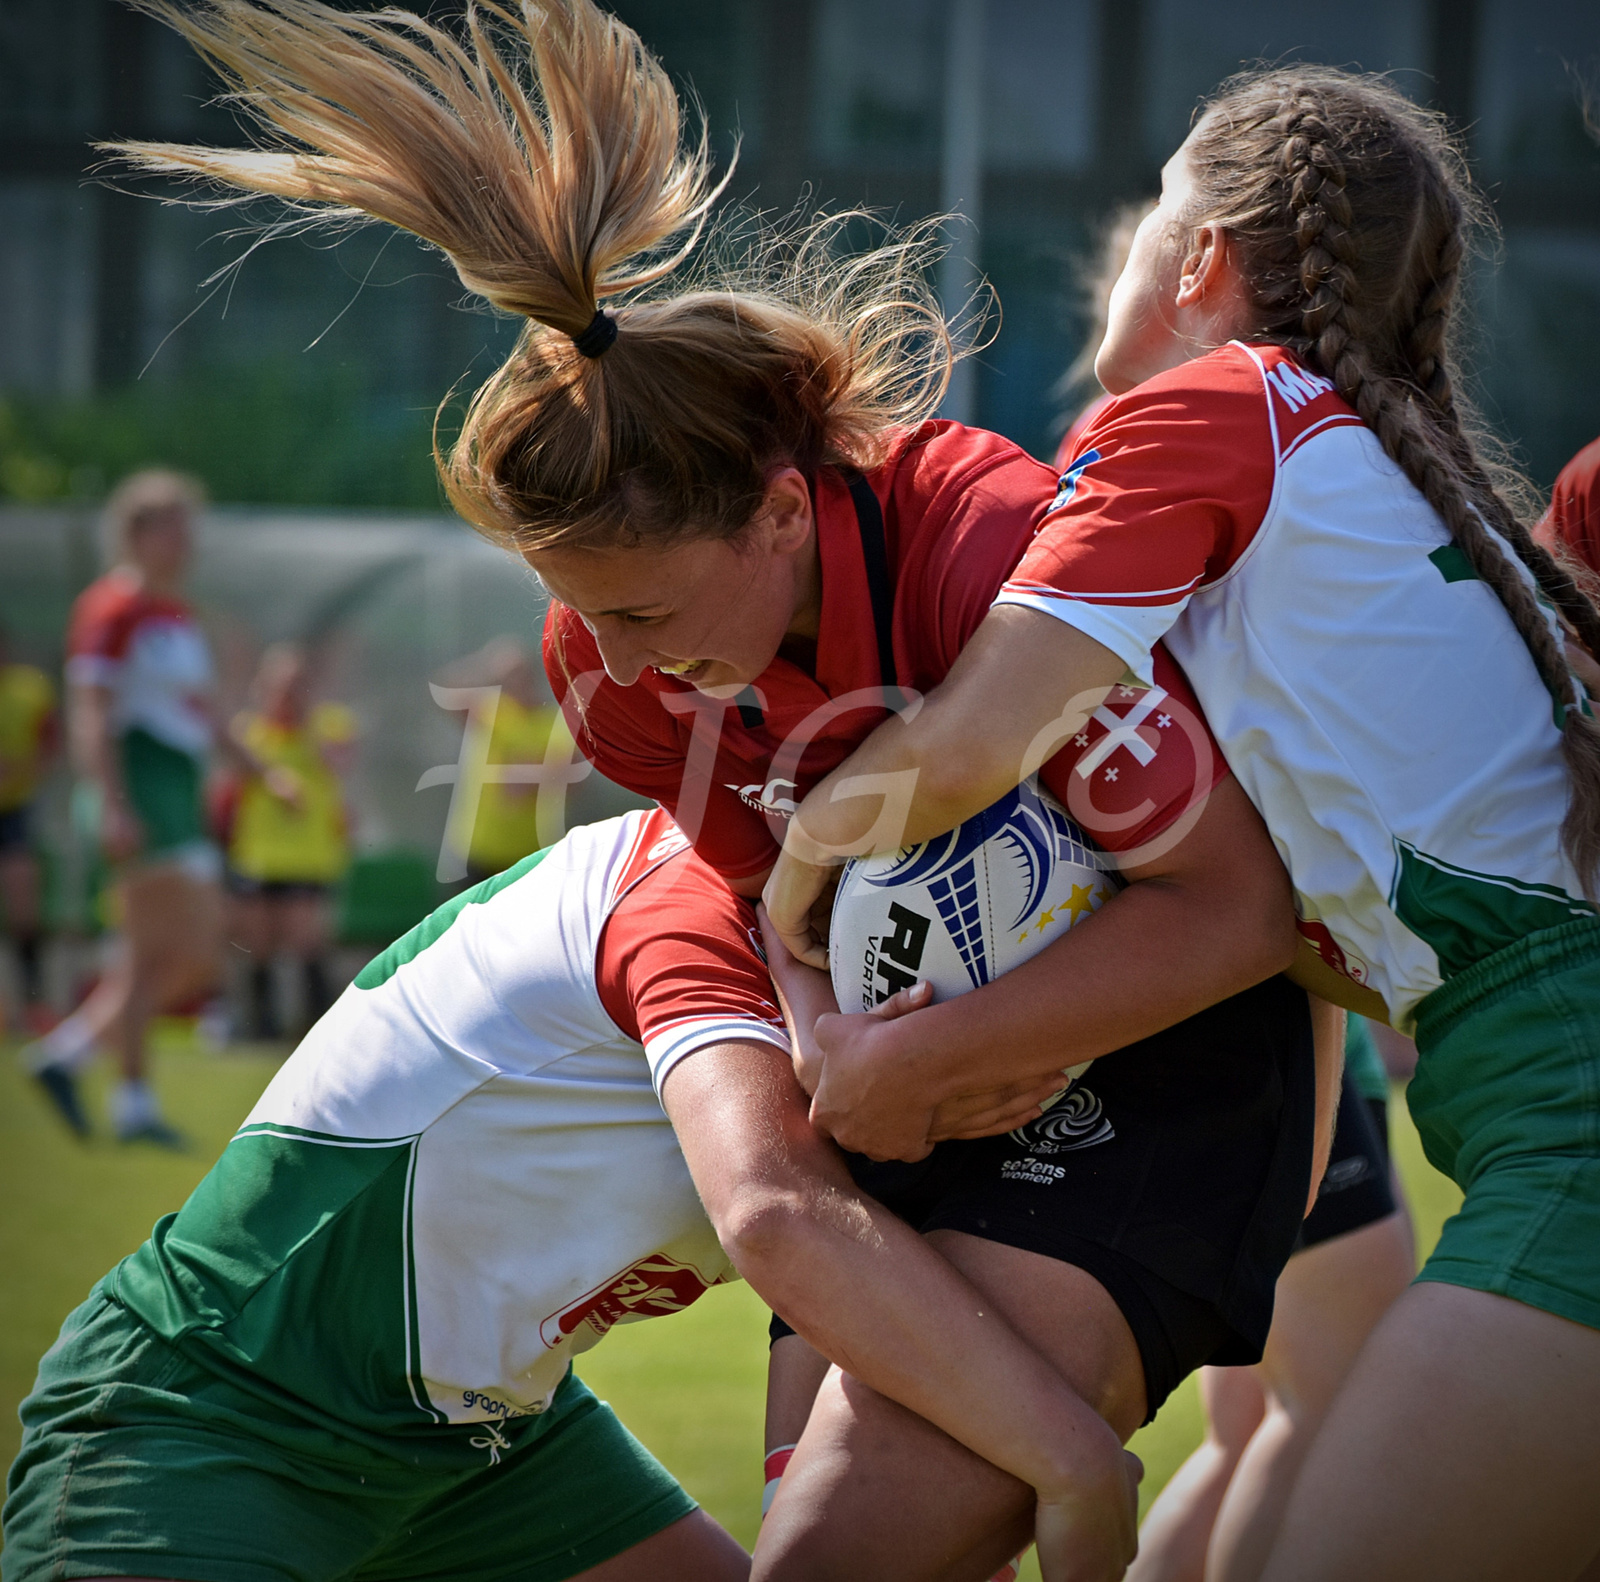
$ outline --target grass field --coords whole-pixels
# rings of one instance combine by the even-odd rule
[[[7,1045],[0,1048],[0,1268],[7,1272],[0,1284],[0,1464],[10,1465],[20,1433],[14,1407],[30,1386],[38,1358],[94,1280],[144,1239],[156,1217],[179,1206],[230,1136],[277,1065],[274,1053],[211,1055],[177,1039],[157,1049],[157,1083],[171,1117],[195,1142],[191,1154],[173,1155],[100,1141],[83,1148],[70,1139],[20,1073]],[[681,1316],[619,1328],[578,1370],[701,1503],[747,1546],[755,1541],[761,1480],[761,1429],[767,1312],[746,1286],[713,1290]],[[1200,1438],[1200,1411],[1192,1380],[1132,1442],[1148,1468],[1142,1497],[1152,1499]],[[1417,1219],[1420,1248],[1425,1253],[1459,1200],[1454,1186],[1426,1165],[1402,1102],[1393,1106],[1395,1147]],[[93,1080],[88,1089],[92,1112],[103,1113],[102,1092]]]

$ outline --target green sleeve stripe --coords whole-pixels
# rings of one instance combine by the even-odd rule
[[[376,1148],[393,1147],[413,1142],[419,1133],[386,1138],[360,1138],[320,1132],[272,1122],[259,1122],[242,1127],[235,1135],[239,1137],[263,1135],[339,1147],[356,1148]]]
[[[417,1149],[413,1144],[405,1181],[401,1252],[403,1277],[405,1375],[413,1403],[432,1420],[439,1423],[447,1422],[446,1415],[431,1404],[421,1369],[420,1348],[420,1326],[415,1272],[414,1223],[414,1193]]]
[[[509,868],[446,902],[366,965],[354,980],[354,986],[364,990],[376,989],[389,980],[400,967],[414,959],[446,933],[465,906],[485,903],[500,891],[526,875],[548,855],[553,847],[535,852]]]

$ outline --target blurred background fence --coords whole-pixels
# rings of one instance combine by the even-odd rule
[[[1505,225],[1505,249],[1475,277],[1485,329],[1475,362],[1493,418],[1518,443],[1541,484],[1600,426],[1600,152],[1583,125],[1583,83],[1600,81],[1600,7],[1591,0],[1155,0],[620,0],[616,7],[700,100],[721,158],[741,149],[728,200],[786,212],[804,192],[823,204],[866,202],[905,217],[956,207],[970,217],[944,284],[959,292],[978,267],[996,284],[1005,313],[997,338],[955,395],[960,414],[1044,450],[1056,415],[1049,390],[1083,334],[1067,289],[1069,265],[1109,207],[1152,190],[1199,97],[1248,60],[1305,58],[1392,72],[1407,91],[1446,110],[1467,135],[1475,165]],[[120,473],[157,457],[202,473],[218,498],[234,501],[429,509],[437,504],[426,442],[433,411],[446,390],[491,369],[514,327],[464,304],[458,283],[436,255],[376,228],[320,245],[287,239],[264,246],[208,301],[197,283],[245,248],[232,217],[166,207],[84,181],[93,138],[240,138],[193,53],[169,30],[111,0],[0,0],[0,491],[18,500],[95,495]],[[443,15],[460,10],[455,0],[415,4]]]

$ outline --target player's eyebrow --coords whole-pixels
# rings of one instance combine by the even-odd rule
[[[619,607],[602,610],[594,613],[603,616],[644,616],[671,613],[667,607],[656,605]]]

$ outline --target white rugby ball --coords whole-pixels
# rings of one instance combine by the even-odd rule
[[[1107,858],[1095,850],[1053,795],[1030,780],[954,831],[919,846],[850,861],[843,871],[832,910],[829,947],[832,983],[841,1012],[866,1011],[922,978],[930,982],[939,1001],[983,985],[1029,958],[1102,905],[1122,886]]]

